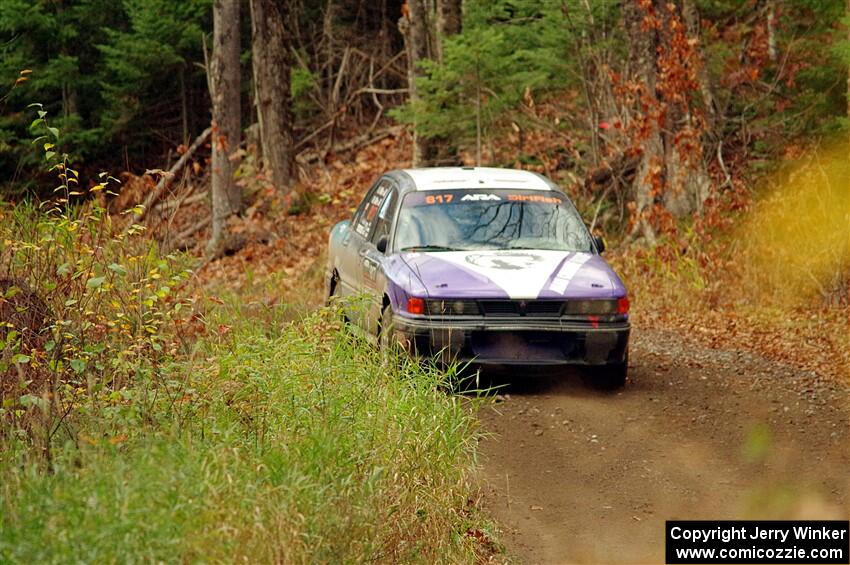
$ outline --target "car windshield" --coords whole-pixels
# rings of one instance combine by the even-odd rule
[[[479,190],[420,191],[407,194],[402,203],[395,239],[395,249],[402,251],[425,251],[539,249],[578,252],[591,252],[593,248],[590,235],[575,209],[565,196],[555,192],[519,190]]]

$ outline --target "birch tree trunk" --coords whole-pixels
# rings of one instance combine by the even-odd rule
[[[768,3],[766,19],[766,25],[768,37],[768,53],[769,59],[772,63],[776,63],[778,59],[777,45],[775,19],[776,21],[776,0],[768,0]]]
[[[277,190],[284,194],[290,194],[293,158],[292,116],[290,88],[291,80],[290,34],[287,28],[291,6],[290,0],[250,0],[252,32],[252,58],[260,136],[264,166]]]
[[[211,188],[212,210],[212,235],[207,247],[208,253],[215,255],[220,251],[225,236],[227,220],[232,215],[238,213],[241,207],[241,191],[233,179],[234,165],[230,155],[239,147],[241,130],[240,77],[240,0],[215,0],[213,4],[213,51],[209,67],[213,125],[212,148],[212,177]]]

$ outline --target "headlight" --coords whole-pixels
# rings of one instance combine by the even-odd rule
[[[428,313],[432,315],[479,315],[480,311],[475,300],[460,300],[427,300],[428,309]]]
[[[564,310],[564,315],[606,315],[618,313],[618,300],[570,300],[566,302]]]

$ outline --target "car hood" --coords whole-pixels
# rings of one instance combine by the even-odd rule
[[[620,279],[600,256],[595,254],[542,250],[495,250],[491,251],[420,252],[401,253],[402,259],[425,286],[428,296],[434,298],[509,298],[513,299],[580,298],[613,298],[625,295],[626,291]]]

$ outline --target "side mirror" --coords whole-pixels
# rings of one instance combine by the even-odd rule
[[[381,235],[376,243],[376,247],[378,251],[382,254],[386,252],[388,244],[388,235]]]
[[[599,254],[601,254],[605,251],[606,247],[604,238],[600,236],[596,236],[592,239],[594,239],[594,243]]]

